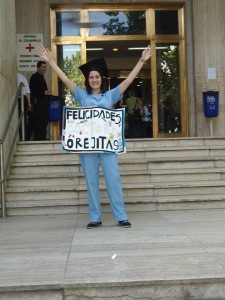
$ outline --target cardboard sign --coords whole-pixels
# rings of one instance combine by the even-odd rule
[[[116,153],[120,154],[126,152],[124,130],[125,110],[124,108],[118,109],[108,109],[100,107],[84,107],[80,108],[64,107],[63,111],[62,146],[64,150],[77,153],[103,152],[110,153]]]

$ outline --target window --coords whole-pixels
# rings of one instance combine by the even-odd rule
[[[56,12],[56,35],[59,36],[79,36],[80,34],[80,16],[79,12]]]
[[[181,112],[180,89],[180,84],[179,61],[178,57],[179,49],[179,44],[156,44],[157,73],[157,77],[158,111],[158,133],[173,133],[181,131]]]
[[[178,11],[176,10],[177,11],[156,10],[155,13],[155,33],[158,34],[177,34],[179,33],[178,26]]]
[[[89,35],[93,36],[94,35],[98,35],[96,36],[103,35],[145,35],[146,33],[145,11],[112,11],[110,12],[89,12],[89,16],[90,26]],[[98,21],[101,20],[101,22]]]
[[[78,67],[79,67],[81,63],[80,51],[80,45],[64,45],[62,46],[57,46],[57,60],[60,64],[65,73],[71,81],[75,83],[79,86],[81,86],[82,82],[82,76],[81,72]],[[61,95],[61,97],[65,99],[65,104],[68,106],[77,106],[77,105],[72,97],[71,98],[70,92],[60,80],[58,82],[59,91],[59,95]]]

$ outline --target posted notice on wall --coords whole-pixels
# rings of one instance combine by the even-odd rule
[[[84,107],[80,108],[70,107],[64,107],[63,110],[62,137],[62,148],[67,151],[75,153],[86,153],[95,152],[116,153],[120,154],[126,152],[125,141],[125,127],[124,129],[125,112],[125,108],[117,109],[108,109],[100,107]]]
[[[36,71],[37,67],[37,63],[40,59],[36,52],[37,48],[43,44],[43,34],[39,33],[34,33],[36,34],[17,34],[17,67],[19,71]]]

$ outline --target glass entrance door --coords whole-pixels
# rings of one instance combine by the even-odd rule
[[[52,11],[52,19],[56,21],[56,27],[52,31],[52,47],[57,57],[58,63],[75,83],[82,86],[82,76],[79,72],[78,65],[96,58],[104,57],[109,68],[109,87],[113,88],[126,78],[139,59],[144,48],[151,42],[155,50],[151,60],[144,65],[138,76],[124,94],[123,100],[116,104],[115,108],[123,106],[126,110],[126,138],[139,138],[187,136],[187,119],[185,81],[183,10],[178,7],[173,7],[168,10],[164,8],[144,8],[132,6],[127,6],[116,10],[112,7],[107,6],[98,10],[90,8],[84,9],[58,10]],[[57,79],[53,76],[53,85],[55,92],[65,99],[70,100],[68,92]],[[137,103],[141,106],[143,113],[141,122],[132,121],[130,116]]]
[[[182,131],[181,122],[181,102],[180,83],[179,60],[179,44],[156,44],[156,53],[157,75],[157,95],[158,125],[158,134],[168,134],[177,133]]]
[[[138,61],[144,48],[147,46],[148,42],[145,40],[138,40],[134,41],[130,40],[120,40],[118,41],[91,41],[86,44],[87,61],[97,58],[105,58],[109,71],[109,77],[108,82],[110,88],[113,88],[120,84],[128,75]],[[133,111],[135,99],[139,99],[136,106],[138,108],[140,104],[144,107],[144,104],[151,114],[152,101],[151,80],[151,73],[150,60],[142,69],[131,85],[125,92],[123,96],[123,100],[119,102],[115,105],[115,108],[124,107],[126,112],[126,138],[143,138],[152,137],[152,128],[151,117],[148,118],[148,124],[147,128],[143,130],[143,120],[133,120],[133,125],[131,121],[131,115]],[[131,94],[134,99],[129,100]],[[141,108],[143,112],[143,107],[142,107]]]

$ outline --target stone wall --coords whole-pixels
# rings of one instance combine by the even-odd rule
[[[158,0],[157,3],[185,3],[186,44],[187,76],[187,94],[188,98],[187,111],[188,114],[187,125],[189,129],[189,136],[210,136],[210,120],[204,117],[203,106],[202,92],[209,90],[218,90],[220,94],[219,116],[213,120],[213,135],[222,137],[225,133],[225,54],[224,50],[225,34],[225,22],[224,18],[225,10],[224,0],[167,0]],[[48,48],[50,45],[50,6],[59,5],[77,5],[80,1],[70,0],[66,1],[58,0],[47,0],[43,1],[39,0],[16,0],[17,33],[30,33],[34,32],[39,33],[43,32],[44,36],[44,43]],[[82,5],[97,3],[95,4],[147,4],[152,3],[148,0],[135,0],[131,1],[125,0],[115,1],[117,0],[93,1],[82,0]],[[216,80],[208,80],[208,68],[216,68],[217,74]],[[47,70],[46,78],[49,88],[51,88],[51,70]],[[27,73],[27,78],[31,75]],[[156,3],[156,0],[151,2]]]
[[[16,57],[16,35],[15,12],[15,0],[0,0],[0,46],[0,93],[0,137],[2,137],[3,130],[7,120],[12,103],[16,94],[17,88],[17,79],[16,74],[17,70]],[[9,142],[12,137],[13,133],[13,128],[15,128],[15,121],[12,125],[6,138],[6,141],[4,145],[4,149],[8,149]],[[14,117],[14,122],[17,118],[17,113]],[[8,151],[3,151],[6,153]]]
[[[49,21],[50,23],[49,10],[49,6],[48,1],[38,0],[31,0],[33,1],[25,0],[16,0],[16,33],[19,34],[43,33],[44,44],[48,47],[50,46],[50,28]],[[48,69],[45,77],[49,87],[51,86],[50,79],[50,73]],[[25,77],[27,78],[28,82],[33,72],[24,72]],[[45,6],[47,8],[45,11]]]
[[[225,0],[192,0],[193,10],[193,33],[195,61],[195,74],[194,72],[195,82],[196,112],[195,116],[197,128],[197,136],[210,136],[210,119],[204,117],[203,108],[202,92],[210,90],[219,91],[219,115],[217,118],[213,118],[212,122],[213,128],[213,136],[224,136],[225,132],[225,53],[224,49],[225,43],[225,21],[224,17],[225,13]],[[212,80],[208,79],[208,68],[216,68],[216,79]]]

